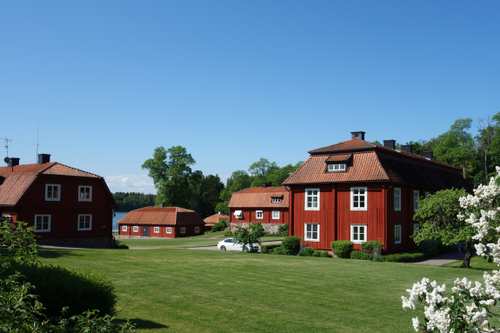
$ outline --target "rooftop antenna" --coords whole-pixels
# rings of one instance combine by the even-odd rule
[[[12,141],[11,139],[4,137],[6,138],[3,138],[4,143],[4,147],[6,151],[6,157],[9,157],[9,145]]]
[[[36,162],[39,154],[39,128],[37,127],[36,131],[36,135],[35,152],[35,160]]]

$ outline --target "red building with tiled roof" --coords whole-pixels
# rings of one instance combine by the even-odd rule
[[[10,158],[8,167],[0,167],[0,214],[14,221],[23,221],[32,225],[40,243],[47,244],[88,246],[110,246],[112,242],[112,223],[114,203],[112,196],[103,178],[94,174],[84,171],[56,162],[50,162],[50,155],[40,154],[39,163],[19,165],[19,158]]]
[[[365,132],[352,132],[352,139],[344,142],[310,151],[310,156],[304,164],[283,183],[290,189],[290,234],[303,238],[304,246],[325,249],[329,249],[333,240],[351,240],[357,248],[364,241],[379,240],[384,246],[384,250],[390,252],[407,250],[414,246],[410,237],[417,225],[413,223],[412,218],[420,198],[428,192],[433,192],[441,189],[467,187],[468,183],[462,175],[462,171],[453,167],[433,161],[428,158],[411,153],[407,146],[400,150],[395,150],[395,140],[386,140],[382,146],[365,141]]]
[[[198,235],[204,233],[204,223],[199,215],[195,211],[178,207],[144,207],[129,212],[123,219],[119,221],[119,235],[123,237],[150,237],[171,238]]]
[[[272,233],[278,232],[279,225],[288,224],[289,220],[289,195],[288,191],[284,186],[278,187],[255,187],[249,188],[233,193],[229,203],[230,213],[230,221],[232,229],[238,225],[247,225],[250,223],[262,223],[266,231]]]
[[[207,217],[203,220],[205,224],[205,229],[208,230],[212,229],[213,226],[218,223],[222,221],[225,221],[229,223],[230,219],[229,215],[223,214],[219,212],[218,213],[211,215]]]

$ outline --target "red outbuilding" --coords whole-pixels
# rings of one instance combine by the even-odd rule
[[[195,211],[178,207],[146,207],[130,211],[123,219],[119,221],[119,235],[123,237],[150,237],[171,238],[198,235],[204,233],[204,223],[200,217]]]
[[[39,154],[38,163],[19,165],[19,158],[7,158],[9,166],[0,168],[0,212],[3,217],[14,221],[23,221],[30,224],[37,236],[39,243],[46,244],[81,246],[110,246],[112,242],[112,223],[114,203],[113,198],[103,178],[94,174],[56,162],[50,162],[50,154]]]
[[[302,238],[304,246],[321,249],[329,249],[333,240],[351,240],[358,248],[364,241],[375,240],[382,242],[385,252],[394,252],[412,249],[414,245],[410,237],[419,225],[413,222],[413,215],[420,199],[427,194],[441,189],[468,187],[468,183],[464,178],[461,170],[432,160],[428,157],[412,154],[409,146],[403,146],[398,151],[394,140],[385,140],[383,146],[365,141],[365,132],[352,132],[352,139],[347,141],[310,151],[310,156],[304,164],[283,183],[290,188],[290,208],[291,222],[288,233]]]
[[[225,222],[229,223],[230,219],[229,215],[223,214],[219,212],[218,213],[211,215],[207,217],[203,220],[205,224],[205,229],[207,230],[211,230],[214,225],[222,221],[227,221]]]
[[[264,187],[255,187],[249,188],[233,193],[229,203],[230,213],[230,222],[233,229],[238,225],[247,225],[250,223],[261,223],[266,231],[270,233],[276,233],[281,225],[289,223],[289,194],[286,188],[282,186],[278,187]]]

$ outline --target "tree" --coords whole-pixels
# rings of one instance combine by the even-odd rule
[[[216,210],[227,214],[229,211],[228,204],[232,194],[237,191],[250,187],[252,182],[252,178],[247,172],[242,170],[238,170],[233,172],[229,178],[227,179],[226,186],[221,192],[219,198],[220,202],[216,206]]]
[[[206,176],[200,171],[194,171],[189,179],[190,195],[189,207],[197,212],[204,217],[213,214],[217,203],[218,203],[220,194],[224,187],[219,177],[215,175],[210,175]]]
[[[494,116],[480,123],[479,132],[476,138],[478,159],[482,164],[477,173],[475,178],[475,182],[478,183],[485,181],[495,173],[495,166],[500,164],[500,112],[497,112]]]
[[[450,190],[442,190],[428,196],[420,202],[419,207],[415,213],[414,218],[415,222],[421,224],[418,232],[414,235],[414,239],[417,244],[430,239],[439,241],[445,245],[449,245],[464,244],[464,258],[463,263],[464,267],[470,267],[470,262],[473,252],[473,239],[472,241],[473,232],[472,227],[457,217],[460,212],[459,198],[466,195],[465,191],[461,189],[452,189]]]
[[[248,227],[238,226],[234,234],[234,238],[245,247],[247,245],[256,244],[260,244],[260,239],[265,235],[265,231],[263,227],[260,223],[251,223]]]
[[[148,206],[153,206],[155,203],[155,195],[151,194],[138,193],[134,192],[117,192],[112,194],[116,204],[116,210],[120,212],[126,212],[135,209]]]

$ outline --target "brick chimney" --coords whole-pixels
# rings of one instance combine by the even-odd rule
[[[352,139],[362,140],[365,140],[365,136],[366,132],[362,131],[353,131],[352,133],[351,131]]]
[[[391,139],[389,140],[384,140],[383,143],[384,147],[390,149],[395,150],[396,146],[396,140]]]
[[[12,167],[18,166],[20,163],[20,158],[12,157],[7,157],[3,160],[6,162],[7,166]]]

